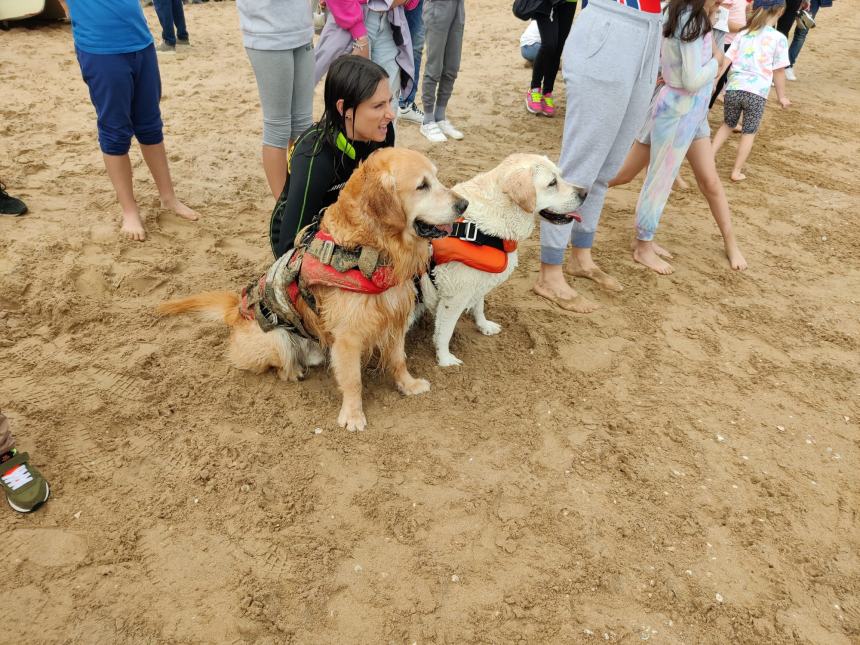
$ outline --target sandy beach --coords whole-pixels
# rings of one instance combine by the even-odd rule
[[[692,187],[670,197],[659,240],[675,254],[675,274],[661,278],[631,261],[632,216],[642,179],[609,193],[594,255],[626,288],[611,295],[580,279],[574,286],[602,306],[589,316],[569,315],[530,293],[538,266],[538,235],[524,245],[515,276],[489,297],[486,315],[504,326],[501,335],[486,338],[464,317],[451,346],[464,367],[436,367],[429,320],[413,331],[406,343],[412,372],[433,382],[430,394],[406,400],[381,373],[365,372],[366,433],[348,433],[335,426],[340,399],[329,370],[316,369],[299,385],[234,370],[225,362],[226,327],[192,318],[158,319],[153,306],[165,299],[211,289],[239,289],[270,265],[267,225],[273,203],[258,159],[262,117],[233,2],[186,6],[192,48],[160,58],[166,143],[177,194],[203,216],[193,224],[159,208],[158,195],[135,145],[131,156],[149,237],[145,244],[119,239],[119,211],[97,145],[94,113],[75,58],[68,23],[0,31],[0,179],[31,208],[27,217],[0,220],[0,401],[20,444],[52,484],[51,501],[31,516],[0,509],[0,601],[9,643],[637,643],[860,644],[860,231],[860,19],[853,1],[822,11],[801,55],[786,112],[770,102],[742,185],[727,181],[737,137],[718,156],[740,243],[751,268],[743,274],[730,271],[715,224],[687,166],[681,171]],[[464,141],[433,148],[410,123],[398,128],[398,143],[428,154],[449,185],[492,167],[512,151],[559,155],[564,109],[555,120],[527,115],[522,100],[531,73],[519,55],[520,23],[503,2],[469,0],[463,64],[448,115],[466,134]],[[144,10],[154,34],[160,30],[152,7]]]

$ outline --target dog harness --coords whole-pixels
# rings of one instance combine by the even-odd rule
[[[480,230],[475,222],[469,220],[461,219],[454,223],[452,231],[448,237],[432,240],[434,266],[456,261],[478,270],[491,273],[501,273],[506,270],[508,263],[508,254],[517,249],[517,242],[512,240],[506,240],[486,234]]]
[[[281,327],[310,339],[315,338],[304,326],[296,305],[300,297],[314,313],[318,313],[315,298],[309,288],[315,286],[334,287],[348,291],[377,295],[394,286],[392,270],[376,249],[365,247],[347,249],[336,244],[329,233],[317,231],[313,227],[301,234],[301,243],[280,257],[263,276],[243,289],[241,296],[240,311],[244,319],[257,321],[263,331],[268,331]]]

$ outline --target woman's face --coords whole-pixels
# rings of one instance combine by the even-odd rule
[[[392,94],[389,86],[388,79],[383,79],[378,83],[375,93],[368,99],[359,104],[354,110],[348,110],[346,115],[347,135],[354,140],[368,142],[383,142],[387,135],[388,126],[393,120],[395,116],[392,106]]]

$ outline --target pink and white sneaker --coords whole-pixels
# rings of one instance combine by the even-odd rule
[[[526,109],[533,114],[542,114],[544,110],[542,102],[543,98],[540,88],[531,88],[526,95]]]
[[[542,101],[542,109],[544,116],[551,117],[555,116],[555,110],[554,99],[551,92],[543,94]]]

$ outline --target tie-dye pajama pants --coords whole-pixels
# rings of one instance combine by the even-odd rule
[[[707,112],[712,86],[708,84],[694,94],[664,85],[657,95],[651,115],[651,138],[650,161],[646,178],[639,196],[636,212],[637,239],[645,241],[653,239],[672,187],[681,165]]]

